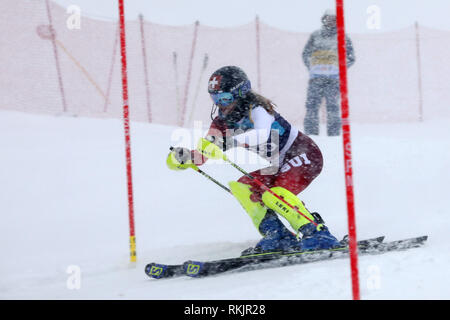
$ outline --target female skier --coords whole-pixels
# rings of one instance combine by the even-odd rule
[[[311,139],[296,129],[274,110],[274,103],[253,91],[249,80],[244,71],[235,66],[225,66],[214,72],[208,81],[208,91],[214,103],[210,118],[213,118],[214,110],[218,108],[218,115],[213,120],[207,135],[207,139],[220,147],[224,151],[240,146],[256,153],[270,162],[271,166],[249,173],[252,177],[260,181],[274,192],[300,211],[303,215],[281,204],[268,192],[263,189],[247,175],[229,183],[231,191],[248,214],[256,228],[263,237],[255,246],[244,251],[242,255],[274,251],[329,249],[340,245],[336,238],[331,234],[318,213],[310,213],[304,206],[303,202],[295,196],[305,189],[321,172],[323,164],[322,152]],[[189,164],[202,165],[207,159],[199,151],[178,147],[170,152],[167,159],[167,165],[174,170],[187,169]],[[301,239],[289,231],[278,217],[277,213],[284,217],[294,229],[302,234]]]

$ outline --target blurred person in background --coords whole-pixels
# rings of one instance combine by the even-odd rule
[[[327,113],[327,136],[339,136],[341,129],[341,118],[339,102],[340,98],[339,77],[339,70],[337,46],[337,38],[336,15],[334,10],[327,10],[321,18],[322,24],[322,28],[312,33],[303,51],[302,56],[304,63],[309,71],[309,79],[306,103],[306,114],[304,120],[304,132],[308,135],[319,135],[319,108],[323,98],[325,97]],[[353,46],[350,39],[346,34],[346,53],[347,67],[352,66],[355,60]]]

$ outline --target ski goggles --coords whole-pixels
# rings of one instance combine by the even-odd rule
[[[228,92],[224,92],[220,93],[211,93],[210,95],[214,103],[215,104],[220,107],[226,107],[233,103],[234,101],[234,97],[232,93]]]

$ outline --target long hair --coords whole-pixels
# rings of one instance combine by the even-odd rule
[[[258,107],[256,106],[260,106],[264,108],[269,114],[273,115],[275,113],[275,109],[274,111],[276,105],[269,99],[259,94],[252,90],[247,93],[245,98],[242,101],[243,105],[244,103],[248,109],[249,115],[250,120],[253,122],[252,118],[251,117],[251,113],[252,109]]]
[[[222,119],[228,122],[231,126],[235,122],[239,121],[243,116],[248,116],[251,122],[253,123],[253,120],[251,116],[252,109],[260,106],[264,108],[269,114],[274,115],[276,105],[269,99],[252,90],[247,92],[244,98],[239,98],[238,103],[233,111]],[[213,116],[216,110],[217,110],[217,106],[213,104],[211,111],[211,119],[214,120]]]

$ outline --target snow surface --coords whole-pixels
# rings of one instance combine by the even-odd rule
[[[132,266],[128,261],[128,219],[123,128],[121,120],[108,120],[46,116],[0,111],[1,186],[0,195],[0,299],[351,299],[349,260],[344,259],[242,273],[234,273],[202,279],[180,278],[165,280],[150,279],[144,273],[144,266],[149,262],[175,263],[190,259],[211,259],[234,256],[260,239],[259,235],[237,201],[194,171],[172,172],[164,165],[169,145],[188,144],[179,135],[188,130],[137,122],[131,124],[136,228],[138,263]],[[359,258],[362,299],[450,299],[450,248],[448,233],[450,225],[448,191],[450,150],[449,119],[440,119],[432,122],[382,125],[352,124],[352,130],[357,231],[359,239],[383,235],[390,240],[429,234],[428,243],[422,248]],[[333,233],[340,238],[347,233],[347,225],[341,137],[318,136],[314,139],[322,149],[325,160],[324,172],[299,196],[311,209],[321,213]],[[225,183],[241,176],[232,166],[212,160],[202,168]],[[69,289],[72,277],[71,266],[78,266],[81,272],[80,289]],[[258,165],[239,162],[246,170],[265,165],[262,160]],[[243,157],[242,152],[232,156]]]

